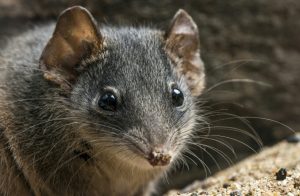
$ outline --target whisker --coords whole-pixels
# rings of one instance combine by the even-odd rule
[[[230,83],[236,83],[234,82],[245,83],[249,83],[256,84],[262,86],[268,87],[272,87],[273,86],[269,84],[261,81],[258,81],[250,79],[230,79],[228,80],[222,81],[210,87],[206,90],[204,91],[203,95],[222,85]]]

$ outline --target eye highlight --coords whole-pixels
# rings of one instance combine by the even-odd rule
[[[106,92],[99,98],[98,103],[98,107],[104,110],[109,111],[115,111],[117,110],[117,106],[118,102],[117,101],[117,97],[111,92]]]
[[[184,100],[184,96],[182,92],[177,88],[172,88],[171,95],[172,93],[172,102],[175,107],[179,107],[179,106],[183,105]]]

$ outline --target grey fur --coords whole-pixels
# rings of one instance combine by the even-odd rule
[[[171,152],[173,156],[172,165],[176,163],[180,154],[184,149],[185,143],[191,136],[193,127],[196,121],[195,104],[187,85],[184,77],[177,74],[176,67],[168,57],[164,50],[164,40],[162,31],[144,27],[138,28],[128,28],[101,27],[100,31],[105,38],[106,50],[93,59],[83,59],[82,63],[88,64],[88,69],[83,72],[73,87],[71,95],[67,95],[59,88],[50,83],[43,78],[43,74],[38,68],[38,61],[41,53],[53,31],[54,25],[47,25],[37,27],[13,39],[1,53],[0,92],[0,107],[2,111],[0,115],[8,114],[9,120],[2,119],[2,123],[6,126],[3,132],[3,138],[8,147],[9,153],[1,154],[1,161],[3,156],[13,156],[12,166],[20,169],[10,176],[1,176],[0,183],[0,194],[9,195],[19,194],[52,195],[131,195],[140,194],[145,191],[148,183],[158,178],[171,167],[165,168],[152,168],[142,156],[138,149],[148,153],[155,144],[166,144],[165,148]],[[112,114],[99,110],[96,103],[98,97],[103,92],[104,88],[112,88],[120,97],[121,104],[116,113]],[[176,108],[172,105],[170,87],[173,82],[181,89],[185,96],[185,101],[182,107]],[[5,181],[10,182],[20,175],[20,182],[25,187],[22,191],[9,189]],[[0,173],[6,169],[2,166]]]

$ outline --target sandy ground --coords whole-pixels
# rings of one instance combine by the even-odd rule
[[[226,195],[233,196],[300,196],[300,143],[284,141],[270,148],[266,148],[258,154],[248,158],[236,165],[226,170],[222,171],[211,177],[203,181],[198,181],[193,184],[182,191],[173,191],[169,192],[168,196],[182,195],[183,196],[211,195],[220,196]]]

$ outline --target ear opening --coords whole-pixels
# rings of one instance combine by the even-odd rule
[[[43,51],[40,60],[40,68],[44,73],[44,78],[64,88],[69,88],[76,80],[79,74],[85,67],[77,68],[83,59],[90,57],[95,54],[103,47],[103,38],[100,32],[98,31],[96,23],[89,11],[82,7],[78,6],[74,6],[63,11],[59,17],[53,34]]]

